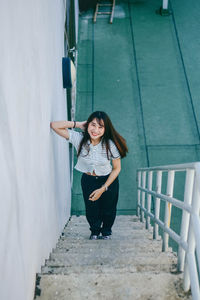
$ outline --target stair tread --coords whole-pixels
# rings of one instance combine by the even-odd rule
[[[80,255],[61,254],[59,255],[57,254],[54,259],[48,260],[47,259],[46,265],[49,266],[64,266],[83,265],[87,266],[88,265],[99,265],[103,264],[112,265],[122,265],[126,264],[137,265],[152,264],[157,265],[164,264],[168,264],[172,263],[172,259],[174,263],[175,262],[175,256],[166,256],[164,252],[163,256],[162,254],[158,255],[158,253],[152,253],[147,256],[131,256],[126,254],[124,255],[113,256],[102,254],[101,257],[98,253],[95,255],[88,255],[90,254],[79,256]]]
[[[120,264],[116,266],[110,265],[98,264],[100,265],[90,265],[62,266],[64,267],[58,266],[46,266],[42,268],[41,274],[69,274],[74,273],[78,274],[82,273],[86,274],[97,273],[101,274],[102,273],[110,273],[112,274],[117,272],[117,274],[122,273],[126,276],[127,273],[145,273],[143,272],[156,273],[164,272],[166,273],[173,272],[177,271],[175,266],[168,263],[162,264],[136,264],[127,266],[126,264]]]
[[[104,246],[103,246],[98,243],[88,244],[81,244],[81,248],[80,245],[74,244],[70,245],[69,243],[67,244],[53,249],[52,253],[71,253],[71,252],[75,253],[77,252],[81,254],[87,253],[89,251],[95,251],[99,248],[105,247],[103,248],[108,250],[112,251],[113,247],[113,244],[108,244]],[[138,253],[139,251],[144,253],[146,248],[148,247],[148,252],[161,252],[162,245],[159,243],[157,246],[152,243],[139,244],[141,245],[136,244],[136,245],[129,243],[125,243],[122,245],[118,246],[118,251],[122,251],[120,252],[126,251],[128,252],[132,251],[132,253]]]
[[[182,292],[181,287],[181,276],[178,275],[176,287],[174,285],[174,275],[165,273],[155,274],[144,273],[140,274],[133,273],[129,273],[125,276],[123,274],[95,274],[93,273],[86,276],[84,273],[78,275],[73,273],[69,275],[53,275],[43,276],[41,280],[41,285],[46,292],[37,298],[47,300],[53,300],[57,299],[61,300],[65,300],[67,294],[67,299],[73,300],[82,299],[107,299],[111,300],[122,299],[132,300],[134,294],[134,300],[148,299],[161,300],[160,295],[165,295],[164,300],[179,299],[187,299]],[[109,285],[109,289],[105,287]],[[180,298],[176,296],[180,294]]]

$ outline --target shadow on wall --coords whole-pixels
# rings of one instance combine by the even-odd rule
[[[82,12],[86,11],[91,8],[95,8],[96,4],[98,1],[96,0],[79,0],[79,8],[80,12]]]

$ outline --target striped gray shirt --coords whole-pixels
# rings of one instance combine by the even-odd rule
[[[93,171],[94,171],[96,175],[100,176],[104,176],[109,174],[112,170],[111,161],[112,160],[120,158],[120,154],[116,146],[113,141],[109,140],[109,142],[111,153],[108,153],[109,159],[108,159],[107,155],[106,148],[101,141],[98,145],[93,146],[91,142],[89,140],[87,145],[83,146],[76,165],[75,168],[77,170],[84,173],[90,172],[92,175]],[[79,146],[81,141],[83,137],[83,133],[74,131],[72,130],[68,130],[69,134],[69,142],[72,143],[78,153]]]

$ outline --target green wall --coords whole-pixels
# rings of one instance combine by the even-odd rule
[[[116,2],[114,22],[109,24],[107,16],[98,17],[97,23],[93,24],[93,10],[81,15],[79,24],[78,65],[76,120],[85,120],[93,110],[104,110],[109,114],[117,130],[126,138],[129,149],[129,154],[122,162],[122,170],[120,174],[120,194],[118,206],[118,214],[134,214],[136,207],[136,170],[140,167],[190,162],[199,160],[199,147],[200,105],[198,105],[200,88],[199,80],[200,68],[200,46],[198,33],[200,32],[200,3],[185,0],[181,1],[176,0],[172,2],[173,15],[164,18],[154,12],[160,7],[161,1],[124,1]],[[84,207],[80,184],[81,174],[74,170],[74,180],[72,198],[72,214],[84,214]],[[176,192],[182,198],[182,193]]]

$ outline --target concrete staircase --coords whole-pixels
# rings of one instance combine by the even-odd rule
[[[157,241],[152,239],[152,232],[145,229],[143,223],[140,223],[136,216],[118,216],[113,227],[113,234],[111,240],[88,240],[90,234],[86,220],[84,216],[77,217],[73,216],[64,230],[63,235],[58,242],[42,270],[40,283],[41,295],[36,297],[37,300],[86,300],[84,299],[124,300],[128,299],[135,300],[152,300],[161,299],[168,300],[191,299],[190,295],[184,293],[182,289],[182,275],[176,272],[177,257],[171,250],[166,253],[161,252],[161,240]]]

